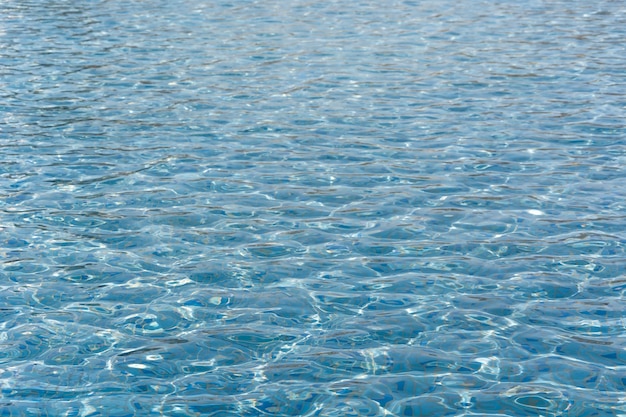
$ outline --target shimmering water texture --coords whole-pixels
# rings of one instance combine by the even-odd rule
[[[333,1],[111,0],[0,0],[0,416],[345,416],[618,417],[626,415],[626,226],[626,7],[624,1],[542,0]]]

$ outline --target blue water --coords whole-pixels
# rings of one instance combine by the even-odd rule
[[[546,416],[626,416],[626,6],[623,1],[599,0],[390,1],[100,0],[0,0],[0,416]]]

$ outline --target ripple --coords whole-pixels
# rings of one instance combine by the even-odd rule
[[[137,3],[114,0],[84,3],[32,1],[0,2],[0,40],[2,71],[0,110],[0,374],[3,415],[127,416],[131,415],[218,416],[366,415],[586,416],[615,415],[623,411],[624,314],[624,154],[623,45],[625,16],[617,1],[490,2],[478,6],[468,1],[357,3],[268,0],[262,3],[161,1]]]

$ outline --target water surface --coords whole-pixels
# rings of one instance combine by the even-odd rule
[[[0,1],[0,414],[10,416],[516,416],[626,416],[625,202],[626,198],[626,9],[620,1],[305,1],[32,1]]]

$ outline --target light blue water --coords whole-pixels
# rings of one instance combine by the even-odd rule
[[[626,7],[623,1],[542,0],[338,1],[95,0],[91,1],[0,0],[0,416],[547,416],[626,416],[626,124]]]

